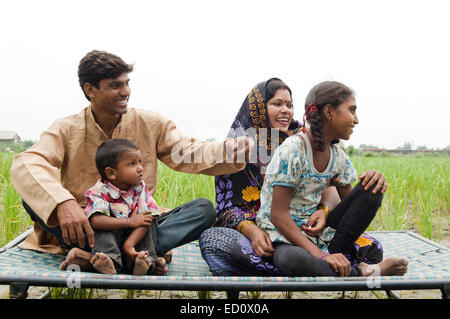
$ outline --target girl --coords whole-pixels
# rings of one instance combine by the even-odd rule
[[[364,246],[364,237],[358,238],[366,229],[374,217],[381,203],[386,184],[384,177],[378,171],[368,171],[359,176],[360,182],[353,190],[351,184],[356,178],[356,172],[348,157],[336,144],[341,139],[348,140],[358,122],[356,114],[356,104],[353,91],[341,83],[326,81],[314,86],[306,98],[304,121],[309,121],[310,129],[307,131],[304,125],[302,132],[286,139],[282,145],[278,147],[268,167],[261,192],[261,205],[256,218],[257,225],[267,232],[274,246],[273,263],[281,272],[290,276],[368,276],[378,269],[380,275],[404,275],[407,270],[407,260],[400,258],[388,258],[381,262],[374,268],[363,262],[352,266],[345,256],[350,254],[353,248],[353,243],[358,239],[360,246]],[[325,189],[335,185],[342,201],[329,214],[327,207],[319,204]],[[312,226],[316,231],[309,231]]]

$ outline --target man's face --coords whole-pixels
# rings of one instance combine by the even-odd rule
[[[88,89],[88,94],[91,99],[91,103],[96,110],[114,115],[118,115],[125,114],[127,111],[128,100],[131,93],[129,85],[129,78],[127,73],[122,73],[119,77],[111,79],[104,79],[99,82],[99,89],[92,85]]]

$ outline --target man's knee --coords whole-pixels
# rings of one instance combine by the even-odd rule
[[[199,216],[203,221],[205,225],[212,226],[215,222],[216,218],[216,214],[214,206],[210,200],[203,198],[199,198],[193,201],[197,209]]]

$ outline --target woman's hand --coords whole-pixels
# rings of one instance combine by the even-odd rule
[[[387,187],[387,184],[385,179],[383,175],[379,172],[375,170],[370,170],[363,173],[358,177],[362,181],[362,185],[366,191],[369,190],[376,182],[376,186],[373,189],[372,193],[375,194],[381,189],[381,194],[385,194],[384,193]]]
[[[310,217],[306,225],[302,225],[302,230],[307,234],[311,236],[319,236],[325,227],[326,221],[326,214],[324,210],[320,209],[321,210],[316,210]]]
[[[351,266],[350,263],[344,255],[340,253],[336,253],[334,254],[329,254],[323,257],[323,260],[327,262],[327,263],[331,265],[334,271],[339,273],[341,277],[345,277],[349,276],[351,270]]]
[[[244,235],[251,241],[253,250],[258,256],[263,257],[269,257],[273,255],[274,250],[271,239],[267,233],[254,224],[248,224],[245,229]]]

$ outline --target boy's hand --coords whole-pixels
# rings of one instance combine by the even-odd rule
[[[371,193],[376,194],[381,188],[381,193],[382,195],[386,191],[387,185],[386,181],[383,175],[379,172],[375,170],[370,170],[363,173],[358,178],[362,181],[362,185],[366,191],[369,190],[376,182],[376,185]]]
[[[150,226],[153,221],[153,218],[150,211],[145,211],[141,214],[137,214],[138,210],[137,206],[129,216],[129,227],[132,228],[136,228],[142,226]]]
[[[150,226],[153,221],[153,217],[151,216],[149,211],[147,211],[140,214],[134,214],[129,217],[129,227],[131,228],[135,228],[143,226]]]

